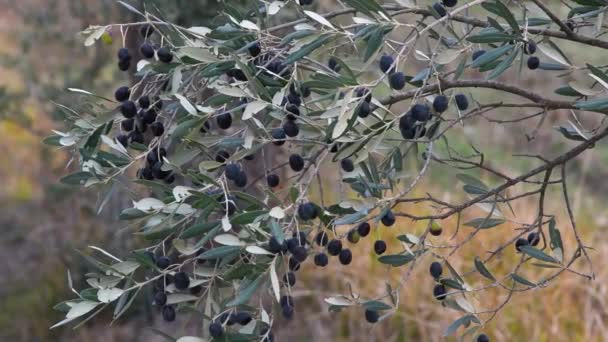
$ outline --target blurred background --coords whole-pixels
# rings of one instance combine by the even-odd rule
[[[117,253],[137,243],[133,237],[120,235],[121,223],[116,220],[119,210],[131,204],[117,195],[102,213],[96,214],[99,199],[96,194],[60,185],[58,179],[69,172],[70,155],[41,143],[52,129],[64,129],[63,114],[53,103],[68,104],[79,100],[65,91],[67,87],[81,88],[110,97],[116,87],[129,82],[129,78],[115,68],[115,53],[122,43],[119,32],[112,32],[113,43],[85,48],[77,33],[90,25],[134,21],[131,13],[111,0],[0,0],[0,176],[3,181],[0,187],[0,258],[0,303],[0,341],[136,341],[151,340],[150,326],[179,334],[181,325],[164,325],[154,308],[144,301],[139,305],[133,305],[128,315],[109,329],[110,315],[102,314],[77,330],[64,327],[50,331],[49,326],[62,319],[63,314],[52,310],[53,305],[69,297],[66,272],[69,268],[78,287],[88,267],[74,250],[95,244]],[[608,258],[607,211],[605,206],[608,188],[602,166],[608,162],[608,144],[601,142],[591,151],[569,164],[569,184],[575,212],[584,241],[595,248],[592,253],[597,280],[589,282],[567,273],[547,287],[517,295],[484,330],[496,341],[608,341],[608,273],[602,263]],[[345,291],[347,282],[362,296],[375,297],[385,292],[384,278],[395,280],[401,275],[374,262],[371,238],[352,248],[355,254],[354,265],[347,268],[333,264],[328,272],[314,272],[311,265],[304,266],[295,293],[298,305],[296,321],[277,324],[276,340],[309,341],[432,341],[443,340],[442,331],[461,314],[441,307],[431,296],[433,283],[427,273],[431,258],[424,258],[404,288],[398,313],[371,328],[364,322],[363,313],[355,309],[336,314],[328,312],[322,298]],[[523,152],[554,155],[574,146],[552,128],[568,120],[569,112],[554,111],[542,124],[535,139],[528,141],[525,136],[535,129],[529,124],[500,125],[480,119],[463,128],[457,127],[450,135],[453,146],[475,144],[507,174],[514,175],[535,165],[529,160],[511,156]],[[208,25],[217,12],[217,2],[213,0],[146,1],[149,6],[155,6],[165,18],[183,26]],[[451,259],[455,267],[469,268],[475,256],[498,245],[512,235],[504,233],[508,225],[481,235]],[[518,74],[507,72],[501,80],[530,86],[537,92],[554,97],[553,90],[562,84],[554,72]],[[433,170],[417,191],[421,194],[432,192],[449,201],[461,199],[461,191],[439,166]],[[574,246],[560,191],[549,191],[548,208],[556,215],[566,246]],[[608,60],[605,51],[585,50],[584,55],[574,45],[558,42],[578,65],[585,62],[600,64]],[[421,233],[425,224],[399,221],[397,230],[376,232],[374,237],[390,241],[392,235],[405,232]],[[519,221],[530,221],[535,214],[536,201],[532,198],[514,203]],[[477,294],[475,301],[489,307],[499,304],[506,293],[490,291]],[[517,256],[509,249],[492,266],[494,272],[507,271]],[[323,14],[338,5],[332,1],[318,1],[317,8]],[[568,9],[558,1],[545,1],[564,17]],[[447,240],[453,232],[454,222],[446,221],[441,239]],[[509,118],[523,113],[500,111],[492,113],[493,118]],[[498,99],[501,95],[474,91],[471,96]],[[590,126],[599,122],[600,117],[586,117],[581,120]],[[542,271],[529,268],[525,273],[535,280]],[[126,45],[138,46],[137,37],[127,40]],[[143,1],[130,1],[141,9]],[[406,71],[414,72],[416,65],[407,66]],[[411,212],[428,210],[406,207]],[[474,279],[471,284],[481,284],[483,279]],[[587,265],[577,263],[585,272]],[[490,185],[497,180],[486,179]]]

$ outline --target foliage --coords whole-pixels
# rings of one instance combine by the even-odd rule
[[[57,326],[88,316],[83,322],[108,306],[114,306],[114,320],[122,316],[145,287],[154,287],[166,321],[189,311],[204,318],[202,335],[223,336],[229,340],[270,339],[277,312],[270,302],[277,301],[285,318],[294,316],[292,289],[299,264],[323,254],[336,255],[346,266],[357,254],[344,246],[365,237],[365,221],[377,229],[391,229],[398,216],[428,223],[425,233],[398,235],[402,250],[388,254],[377,249],[379,263],[403,269],[403,275],[397,283],[386,282],[386,294],[377,299],[353,292],[324,299],[333,312],[359,305],[370,324],[395,314],[402,289],[422,257],[430,254],[446,266],[432,292],[443,306],[462,312],[462,316],[445,329],[445,334],[476,335],[517,293],[543,287],[566,271],[591,280],[594,276],[587,249],[578,235],[569,202],[566,180],[566,164],[608,135],[606,127],[585,128],[577,117],[608,114],[606,66],[579,65],[558,46],[561,40],[600,50],[608,49],[608,42],[601,40],[603,14],[607,5],[600,0],[576,5],[564,21],[536,0],[510,8],[501,1],[476,0],[447,9],[437,4],[425,8],[399,0],[397,5],[381,5],[372,0],[356,0],[331,13],[318,13],[293,1],[251,2],[241,6],[228,1],[213,26],[182,27],[120,1],[141,21],[90,27],[82,33],[85,45],[94,45],[116,27],[126,36],[130,30],[140,32],[156,52],[153,58],[136,61],[136,82],[126,95],[117,91],[115,101],[82,89],[69,89],[87,99],[81,106],[62,106],[74,127],[44,139],[47,144],[67,147],[78,156],[80,170],[61,179],[64,184],[88,186],[106,194],[101,206],[112,196],[112,185],[142,185],[150,195],[139,197],[119,215],[147,246],[118,257],[94,246],[98,258],[83,254],[97,272],[88,274],[89,288],[73,292],[79,296],[56,306],[67,315]],[[570,110],[573,119],[557,131],[578,144],[556,157],[521,155],[539,164],[524,174],[510,177],[486,161],[486,156],[474,145],[465,153],[450,146],[450,132],[501,107],[536,111],[517,120],[543,119],[554,110]],[[413,192],[430,168],[446,167],[470,199],[454,204],[431,196],[413,197]],[[487,255],[479,255],[466,270],[456,270],[449,261],[463,245],[489,229],[504,229],[506,221],[518,227]],[[559,100],[498,80],[506,73],[518,73],[527,72],[553,72],[567,84],[555,90]],[[545,194],[549,186],[561,186],[577,246],[565,246],[554,216],[545,211]],[[349,186],[335,203],[327,203],[319,179],[328,173],[339,172],[342,182]],[[519,220],[510,203],[524,197],[538,197],[538,214],[530,223]],[[517,101],[492,103],[462,93],[464,88],[484,88],[519,97]],[[522,256],[507,274],[494,274],[491,264],[510,245]],[[472,297],[490,287],[507,291],[507,300],[494,308],[472,302]],[[463,241],[439,243],[444,221],[456,215],[458,221],[454,234],[467,234]],[[520,273],[524,267],[549,268],[553,273],[538,279],[528,279]],[[296,21],[276,23],[274,16],[291,8],[300,15]],[[412,215],[403,204],[426,206],[433,214]],[[408,77],[401,70],[414,59],[424,65]],[[119,52],[121,69],[128,68],[135,52]],[[489,173],[498,180],[494,186],[482,182],[476,173]],[[572,269],[573,263],[583,256],[590,272]],[[479,275],[488,283],[476,289],[466,279]],[[461,223],[464,215],[476,208],[483,212]],[[235,327],[238,315],[250,315],[253,319]],[[478,17],[462,15],[470,8],[481,11]],[[390,38],[391,31],[404,31],[400,41]],[[346,25],[336,19],[346,15],[353,20]],[[415,17],[417,22],[401,20],[400,14]],[[138,180],[130,180],[131,169],[137,169]],[[409,110],[395,112],[398,103]]]

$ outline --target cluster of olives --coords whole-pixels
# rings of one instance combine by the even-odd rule
[[[540,237],[539,233],[535,232],[532,232],[528,234],[527,238],[520,238],[516,240],[515,245],[517,251],[521,251],[520,247],[529,245],[532,246],[537,246],[540,241]]]

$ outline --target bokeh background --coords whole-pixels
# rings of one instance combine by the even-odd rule
[[[111,96],[115,87],[130,80],[114,66],[114,53],[122,43],[118,33],[113,33],[114,43],[85,48],[76,33],[90,25],[133,21],[132,14],[111,0],[0,0],[0,180],[0,259],[0,341],[133,341],[154,340],[149,326],[173,332],[177,337],[182,326],[163,324],[154,308],[145,301],[132,307],[128,316],[109,328],[110,316],[103,314],[76,330],[65,327],[51,331],[47,328],[62,318],[62,314],[52,310],[53,304],[70,297],[65,270],[69,269],[78,286],[88,267],[74,250],[97,244],[117,253],[138,243],[135,238],[122,235],[116,216],[120,209],[129,205],[129,200],[117,195],[99,215],[96,211],[99,199],[96,194],[60,185],[57,180],[71,170],[70,157],[66,152],[43,145],[41,141],[51,130],[64,128],[62,113],[54,103],[69,104],[77,99],[64,90],[69,86]],[[567,273],[546,287],[515,296],[494,321],[483,329],[498,341],[608,341],[608,273],[604,266],[608,253],[605,167],[608,157],[608,144],[602,142],[569,165],[569,185],[575,213],[585,242],[595,248],[591,253],[597,279],[591,282]],[[347,283],[364,296],[373,297],[384,293],[384,278],[395,280],[401,275],[373,262],[371,238],[354,247],[355,259],[351,268],[331,264],[329,272],[314,272],[311,265],[303,267],[300,284],[294,294],[299,302],[296,321],[278,324],[277,340],[308,341],[432,341],[443,340],[442,331],[461,314],[440,307],[431,297],[433,282],[426,273],[430,258],[423,259],[404,288],[398,313],[371,328],[364,321],[362,312],[355,309],[336,314],[327,312],[324,297],[344,291]],[[503,172],[513,175],[530,167],[531,161],[513,157],[514,153],[524,152],[554,155],[574,145],[564,139],[552,127],[566,123],[569,113],[555,111],[543,123],[535,139],[529,142],[524,136],[535,128],[520,124],[500,125],[484,120],[475,121],[465,129],[457,128],[451,137],[454,146],[472,143],[481,148]],[[146,1],[157,8],[166,18],[183,26],[208,25],[216,15],[217,2],[213,0]],[[499,230],[480,235],[454,258],[453,266],[471,267],[474,256],[508,239],[509,226],[505,225]],[[419,194],[432,191],[447,200],[459,200],[461,192],[439,167],[419,186]],[[553,73],[525,73],[520,76],[509,73],[503,80],[533,87],[536,91],[550,96],[561,83]],[[563,199],[558,190],[549,192],[548,207],[557,217],[567,246],[574,246],[563,206]],[[578,62],[605,63],[608,57],[605,51],[584,50],[560,41],[560,46]],[[397,230],[373,233],[387,240],[399,232],[422,232],[424,224],[400,221]],[[520,221],[530,220],[535,214],[535,200],[518,201],[514,208]],[[504,297],[504,293],[488,291],[476,296],[475,301],[488,306],[497,305]],[[516,257],[510,249],[493,266],[494,272],[507,271]],[[317,1],[319,12],[326,12],[336,7],[335,1]],[[565,16],[568,9],[558,1],[545,1],[557,12]],[[454,222],[446,221],[443,240],[453,233]],[[498,94],[474,92],[473,97],[498,98]],[[493,116],[506,118],[519,113],[495,112]],[[589,125],[599,122],[599,117],[582,118]],[[530,268],[526,273],[533,280],[540,272]],[[138,7],[144,1],[130,1]],[[577,263],[584,271],[587,265]]]

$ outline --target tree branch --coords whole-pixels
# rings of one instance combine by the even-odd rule
[[[383,105],[389,105],[427,93],[431,93],[452,88],[485,88],[499,90],[514,94],[528,99],[548,110],[561,109],[579,109],[570,102],[547,99],[538,94],[526,90],[521,87],[507,84],[495,81],[479,80],[460,80],[452,81],[443,79],[438,83],[431,84],[421,88],[417,88],[406,92],[392,95],[380,101]],[[604,114],[608,114],[608,110],[594,110],[592,111]]]

